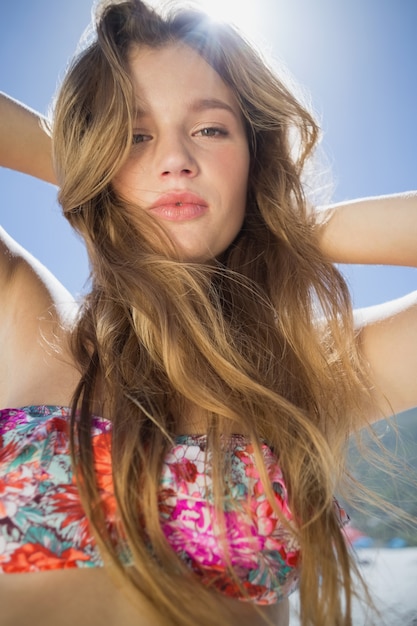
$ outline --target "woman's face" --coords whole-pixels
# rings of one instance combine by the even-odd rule
[[[241,228],[245,213],[248,175],[250,156],[242,117],[234,95],[211,66],[185,44],[174,43],[159,49],[145,47],[135,48],[130,55],[130,67],[136,98],[136,114],[133,131],[134,139],[129,158],[119,171],[113,183],[117,192],[130,203],[141,208],[133,209],[133,217],[140,228],[142,211],[147,212],[162,224],[186,261],[208,261],[223,252],[235,238]]]

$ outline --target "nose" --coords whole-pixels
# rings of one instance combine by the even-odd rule
[[[159,176],[165,179],[171,177],[184,177],[193,178],[198,172],[198,167],[193,148],[188,138],[181,136],[177,133],[173,133],[168,136],[159,139],[157,149],[157,167],[159,172]]]

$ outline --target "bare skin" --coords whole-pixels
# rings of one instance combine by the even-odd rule
[[[23,626],[27,624],[42,624],[42,626],[103,626],[167,626],[144,599],[134,604],[113,582],[104,569],[98,568],[91,570],[65,570],[32,574],[12,574],[2,576],[0,587],[1,626]],[[263,626],[267,623],[245,603],[233,600],[225,600],[225,604],[233,611],[235,617],[229,622],[229,626]],[[289,622],[289,609],[288,600],[277,605],[261,608],[261,614],[270,619],[272,626],[287,626]],[[193,601],[198,602],[198,599],[190,599],[190,606]]]
[[[48,182],[56,183],[56,179],[51,156],[50,137],[45,131],[44,120],[34,111],[0,92],[0,134],[1,138],[0,149],[0,165],[15,170],[25,172],[32,171],[34,176]]]
[[[51,275],[4,234],[0,240],[0,291],[2,295],[0,307],[0,407],[17,407],[32,404],[52,404],[68,406],[79,374],[68,347],[68,336],[73,305],[72,297]],[[97,626],[104,623],[108,626],[158,626],[161,622],[144,600],[136,609],[107,576],[104,569],[95,569],[7,575],[0,578],[0,626],[14,626],[22,624]],[[415,194],[405,198],[374,199],[330,209],[332,216],[323,232],[323,250],[334,262],[417,265],[417,200]],[[361,348],[370,366],[378,400],[384,394],[387,400],[383,408],[398,412],[417,405],[417,387],[415,381],[417,366],[417,296],[413,293],[403,301],[387,304],[370,314],[364,314],[362,329],[358,336]],[[0,97],[0,116],[9,121],[0,128],[0,165],[16,169],[54,183],[55,179],[50,155],[49,139],[40,127],[38,115]],[[246,604],[228,600],[236,615],[230,626],[260,626],[264,623]],[[261,611],[277,626],[288,626],[288,601]],[[378,419],[380,415],[367,415],[366,419]]]

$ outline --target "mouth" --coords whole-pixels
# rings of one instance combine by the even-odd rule
[[[171,192],[162,195],[153,203],[149,210],[153,214],[168,221],[183,221],[195,219],[205,214],[208,210],[208,205],[205,200],[196,194],[189,192]]]

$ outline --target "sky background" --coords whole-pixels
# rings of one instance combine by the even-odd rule
[[[233,0],[222,0],[221,6],[227,18],[234,14],[235,19],[264,52],[285,63],[291,73],[310,95],[324,132],[323,146],[332,171],[334,190],[332,200],[339,201],[364,196],[395,193],[417,188],[416,152],[417,70],[417,0],[260,0],[234,3],[239,7],[233,12]],[[45,112],[82,34],[90,19],[92,4],[91,0],[15,0],[3,6],[0,24],[0,89],[40,111]],[[74,295],[82,293],[88,276],[88,266],[83,247],[60,214],[55,187],[3,168],[0,172],[0,223],[21,243],[47,265]],[[400,296],[417,288],[417,269],[369,267],[342,268],[348,279],[356,307],[367,306]],[[216,0],[211,0],[211,6],[216,7]]]

